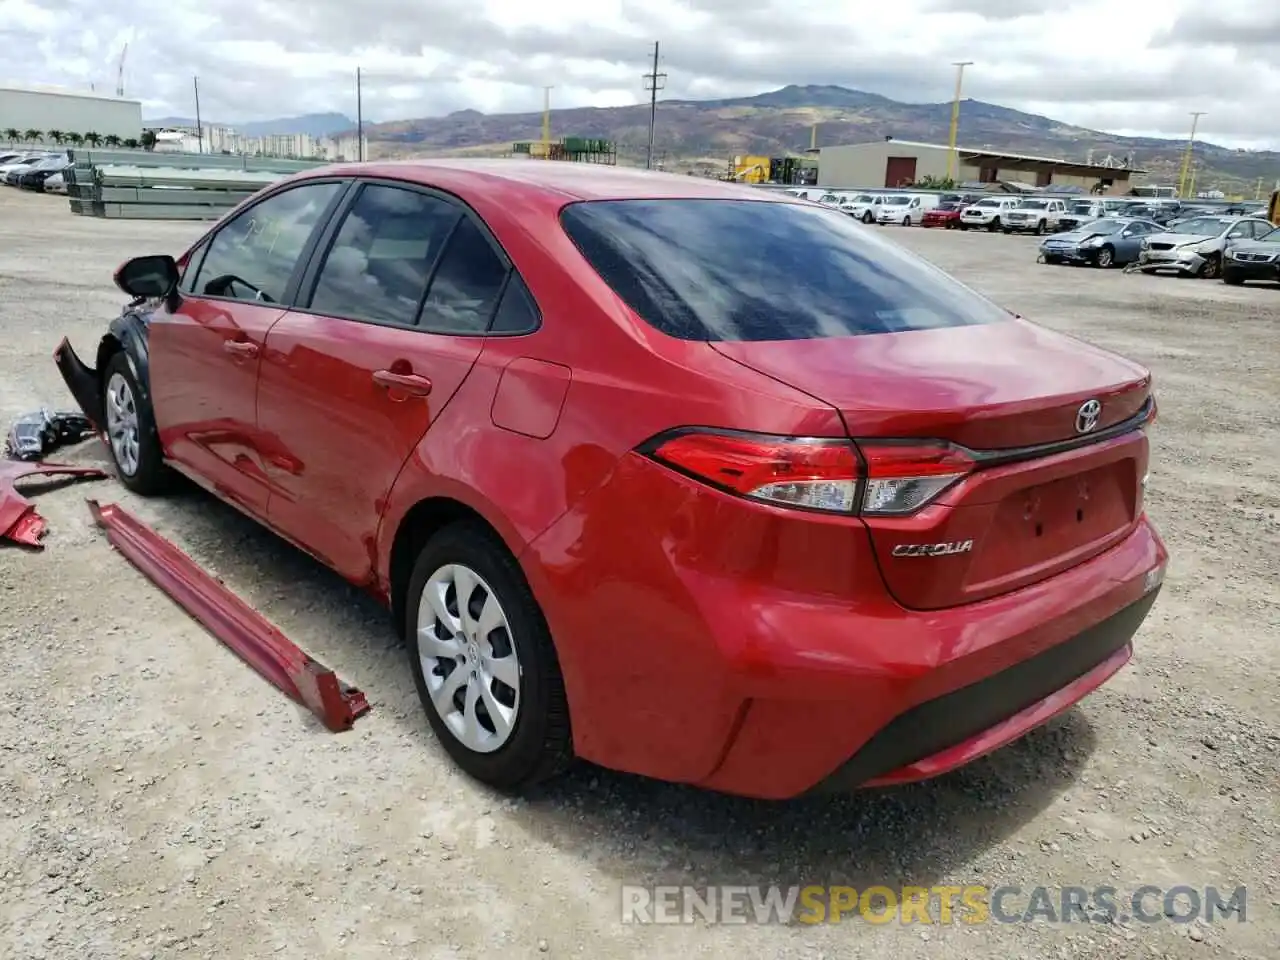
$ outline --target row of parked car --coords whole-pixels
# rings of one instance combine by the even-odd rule
[[[0,151],[0,183],[33,191],[64,194],[68,191],[63,173],[72,163],[65,152],[31,151]]]
[[[1157,274],[1164,273],[1220,280],[1233,286],[1256,280],[1280,284],[1280,228],[1261,216],[1197,215],[1173,219],[1165,225],[1149,219],[1118,216],[1093,219],[1071,230],[1044,238],[1039,247],[1039,259],[1046,264],[1090,265],[1101,268],[1124,266],[1126,270]]]

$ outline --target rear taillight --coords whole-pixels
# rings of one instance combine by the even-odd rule
[[[783,506],[851,514],[856,508],[860,471],[858,458],[851,441],[840,439],[783,437],[739,432],[686,429],[662,435],[640,449],[650,457],[685,474],[738,495]]]
[[[962,450],[942,441],[857,441],[822,438],[798,438],[686,427],[663,435],[639,448],[649,457],[687,475],[737,495],[784,506],[838,513],[884,516],[908,515],[926,505],[975,468],[974,460]]]
[[[910,514],[926,505],[975,468],[975,461],[967,452],[943,441],[903,441],[859,440],[858,447],[865,461],[866,482],[860,512],[865,515],[893,516]]]

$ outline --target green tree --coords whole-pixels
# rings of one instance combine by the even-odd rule
[[[134,138],[128,138],[123,141],[123,146],[129,149],[137,149],[141,146],[140,141]]]
[[[55,144],[60,145],[65,141],[65,133],[59,130],[50,130],[47,133],[47,138]]]
[[[143,132],[141,139],[141,146],[148,151],[153,150],[157,141],[155,131],[147,130]]]
[[[85,142],[94,147],[99,146],[102,142],[102,136],[93,130],[84,135]]]
[[[70,133],[66,135],[67,141],[74,146],[80,146],[84,141],[84,137],[78,133]]]
[[[121,146],[122,140],[119,136],[113,135],[108,135],[103,138],[103,142],[106,146],[114,148]]]
[[[3,132],[5,139],[12,143],[16,143],[21,137],[21,132],[15,128],[6,128]]]
[[[42,131],[32,128],[26,130],[23,134],[23,139],[28,142],[34,143],[43,140],[44,135]]]

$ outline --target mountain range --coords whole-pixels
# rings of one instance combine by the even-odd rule
[[[809,148],[815,125],[818,146],[892,138],[945,144],[949,135],[952,103],[903,103],[884,96],[833,85],[792,85],[753,96],[708,100],[662,100],[657,105],[655,149],[665,169],[722,173],[734,155],[796,156]],[[1078,160],[1128,157],[1131,166],[1148,171],[1150,180],[1168,185],[1178,181],[1186,140],[1120,136],[969,98],[962,102],[958,141],[961,146]],[[513,142],[541,138],[542,113],[490,114],[465,109],[445,116],[365,124],[372,157],[455,155],[505,155]],[[649,104],[607,108],[583,107],[552,110],[552,137],[572,136],[612,140],[617,146],[620,163],[643,162],[648,139]],[[1198,140],[1195,147],[1197,189],[1215,188],[1252,197],[1260,187],[1266,193],[1280,175],[1280,151],[1244,151]],[[355,121],[339,112],[270,120],[225,124],[248,136],[303,132],[315,137],[354,134]],[[163,118],[147,125],[195,125],[191,119]]]
[[[654,147],[668,169],[723,172],[734,155],[797,155],[809,148],[815,123],[818,146],[879,140],[885,137],[935,143],[948,142],[952,103],[903,103],[880,95],[832,85],[792,85],[754,96],[699,101],[666,99],[658,104]],[[1116,135],[969,98],[962,102],[958,141],[963,146],[1078,160],[1128,157],[1132,166],[1149,171],[1151,181],[1176,184],[1187,141]],[[541,138],[541,113],[491,114],[466,109],[443,117],[366,124],[371,156],[507,153],[515,141]],[[551,115],[552,135],[610,139],[617,143],[620,162],[643,162],[648,135],[649,105],[555,109]],[[1280,174],[1280,151],[1243,151],[1199,140],[1195,147],[1198,189],[1216,188],[1253,195],[1260,177],[1266,191]]]

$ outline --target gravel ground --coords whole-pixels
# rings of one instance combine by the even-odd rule
[[[1149,506],[1174,555],[1165,591],[1138,637],[1135,661],[1101,691],[1048,727],[963,771],[928,784],[814,802],[765,805],[583,768],[526,800],[498,798],[456,773],[430,736],[386,615],[331,574],[201,492],[139,503],[111,481],[40,491],[37,503],[51,526],[45,553],[0,548],[0,667],[9,679],[0,716],[0,956],[32,960],[190,956],[212,958],[707,957],[1030,958],[1275,957],[1280,934],[1278,645],[1280,618],[1280,291],[1034,264],[1033,240],[913,229],[893,235],[1019,313],[1137,358],[1154,369],[1160,399]],[[899,925],[622,925],[619,886],[626,884],[984,884],[1247,887],[1247,923]],[[83,220],[67,214],[66,201],[0,190],[0,423],[39,405],[69,403],[49,356],[61,334],[88,351],[120,301],[109,272],[128,255],[179,249],[200,226]],[[87,516],[85,496],[119,499],[180,544],[323,661],[368,692],[376,710],[347,735],[332,736],[238,662],[112,551]],[[75,461],[106,462],[93,442],[70,454]]]

